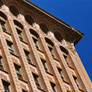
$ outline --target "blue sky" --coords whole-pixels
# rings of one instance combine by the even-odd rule
[[[29,0],[32,2],[43,9],[60,19],[65,22],[72,26],[80,31],[85,34],[84,36],[75,47],[84,66],[91,80],[92,80],[92,54],[91,56],[92,50],[92,41],[91,43],[92,37],[92,0]]]

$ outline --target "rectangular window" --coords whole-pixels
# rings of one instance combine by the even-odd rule
[[[51,82],[50,83],[53,90],[53,92],[56,92],[55,84]]]
[[[46,61],[42,59],[41,60],[44,67],[45,71],[48,71],[46,64]]]
[[[3,69],[3,66],[1,61],[2,57],[0,57],[0,69]]]
[[[14,53],[13,49],[12,48],[13,43],[12,43],[8,41],[7,42],[8,48],[10,52],[10,53]]]
[[[28,62],[31,62],[29,55],[29,52],[25,50],[24,50],[26,57],[26,58]]]
[[[63,55],[68,66],[69,66],[69,64],[67,60],[67,56]]]
[[[64,79],[64,77],[62,73],[62,69],[58,68],[59,73],[62,79],[63,81]]]
[[[36,48],[39,48],[37,43],[37,39],[33,38],[34,43]]]
[[[24,40],[23,39],[21,35],[22,31],[21,32],[18,28],[17,31],[17,32],[20,40]]]
[[[11,85],[7,82],[2,80],[4,89],[5,92],[10,92],[9,89],[9,85]]]
[[[37,75],[33,73],[34,81],[35,79],[36,86],[40,88],[40,85],[38,81],[38,75]]]
[[[79,88],[79,83],[78,85],[77,77],[73,76],[75,82],[78,88]]]
[[[4,31],[6,31],[5,24],[4,22],[1,22],[1,26]]]
[[[15,66],[16,71],[18,78],[21,78],[22,80],[22,76],[20,72],[20,66],[19,66],[15,64],[14,66]]]
[[[51,53],[52,57],[54,57],[54,55],[52,51],[53,50],[50,46],[49,49]]]

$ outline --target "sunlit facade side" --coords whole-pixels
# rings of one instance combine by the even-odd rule
[[[34,4],[27,0],[0,0],[0,92],[92,92],[92,85],[90,80],[77,53],[74,46],[76,45],[83,36],[83,33],[82,33],[74,28],[55,17]]]

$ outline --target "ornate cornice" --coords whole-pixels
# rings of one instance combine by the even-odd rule
[[[64,34],[62,35],[64,35],[64,39],[70,42],[72,42],[76,45],[81,38],[82,38],[84,34],[71,26],[59,19],[47,12],[34,4],[28,0],[14,0],[17,1],[28,8],[34,11],[39,14],[44,18],[48,19],[51,23],[54,23],[52,25],[56,24],[56,26],[58,26],[62,28]]]

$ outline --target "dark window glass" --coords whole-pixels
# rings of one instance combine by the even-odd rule
[[[3,66],[1,61],[2,57],[0,57],[0,69],[3,69]]]
[[[50,82],[51,84],[51,86],[53,90],[53,92],[56,92],[55,84]]]
[[[64,79],[64,75],[63,77],[62,71],[59,67],[58,69],[59,73],[62,79],[63,81]]]
[[[38,48],[39,48],[37,43],[37,39],[33,38],[34,43],[37,49]]]
[[[42,61],[45,71],[48,71],[46,64],[46,61],[42,59],[40,60]]]
[[[30,29],[30,33],[36,37],[37,38],[39,38],[39,36],[37,32],[36,32],[32,29]]]
[[[14,52],[12,48],[12,43],[8,41],[7,42],[8,48],[10,52],[10,53],[14,53]]]
[[[17,31],[17,32],[20,40],[24,40],[23,39],[21,35],[21,32],[18,28]]]
[[[16,65],[15,65],[15,67],[18,78],[22,78],[22,76],[20,72],[20,66]]]
[[[51,53],[52,57],[54,57],[54,55],[52,51],[53,50],[50,46],[49,49]]]
[[[46,38],[45,37],[45,41],[50,45],[51,45],[53,48],[54,44],[50,39]]]
[[[69,66],[69,64],[67,60],[67,56],[63,55],[68,66]]]
[[[38,81],[38,75],[37,75],[33,73],[33,76],[37,87],[40,87],[40,85]]]
[[[14,20],[14,24],[18,27],[22,29],[23,29],[23,25],[19,22],[16,20]]]
[[[8,82],[2,81],[3,83],[4,91],[7,92],[11,92],[9,90],[9,86],[10,84]]]
[[[29,55],[29,52],[25,50],[24,50],[26,57],[26,58],[28,62],[31,62]]]
[[[1,22],[1,26],[4,31],[6,31],[5,24],[4,22]]]
[[[26,92],[28,91],[22,90],[22,92]]]
[[[78,88],[79,88],[79,83],[78,85],[77,77],[73,76],[75,82]]]

